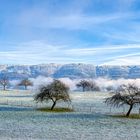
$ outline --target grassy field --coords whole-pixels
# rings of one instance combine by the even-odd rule
[[[127,108],[123,109],[123,108],[118,109],[109,107],[104,104],[104,98],[108,96],[106,93],[79,93],[75,92],[70,94],[72,99],[72,105],[75,110],[71,112],[66,112],[62,109],[60,113],[57,109],[53,112],[49,112],[48,108],[41,108],[41,110],[36,110],[36,108],[10,105],[0,105],[0,139],[3,140],[124,140],[140,140],[140,119],[133,119],[127,118],[122,115],[120,116],[115,116],[119,113],[126,113]],[[22,101],[23,104],[29,102],[33,102],[33,93],[29,91],[7,91],[5,92],[0,92],[0,98],[6,101],[7,99],[12,101],[12,103]],[[58,103],[57,107],[63,107],[67,108],[67,104]],[[137,113],[139,109],[135,108],[132,113]],[[129,117],[137,117],[133,115]],[[46,104],[43,105],[46,107]]]
[[[118,115],[112,115],[112,117],[120,118],[133,119],[140,119],[140,114],[129,114],[131,115],[127,117],[125,114],[120,114]]]

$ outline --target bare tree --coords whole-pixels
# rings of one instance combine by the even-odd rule
[[[32,86],[33,84],[30,80],[26,79],[22,80],[18,85],[19,86],[24,86],[24,87],[26,91],[28,86]]]
[[[6,88],[9,84],[8,76],[5,75],[7,74],[2,74],[0,78],[0,85],[4,86],[3,87],[3,90],[6,90]]]
[[[89,83],[89,90],[92,91],[100,91],[100,88],[95,82],[91,81]]]
[[[140,104],[140,88],[139,88],[134,84],[130,84],[126,85],[123,85],[119,87],[113,92],[114,94],[113,96],[106,99],[105,103],[109,104],[115,107],[119,107],[124,105],[128,105],[129,107],[129,109],[126,115],[127,116],[129,116],[131,112],[133,107]]]
[[[82,88],[83,93],[85,91],[100,91],[100,89],[95,82],[86,80],[82,80],[77,84],[75,85],[79,88]]]
[[[70,98],[68,93],[69,89],[65,84],[58,80],[54,80],[51,84],[44,86],[41,88],[40,88],[39,92],[35,97],[34,99],[38,102],[41,102],[46,101],[46,102],[50,100],[53,102],[52,107],[51,105],[51,110],[53,110],[55,106],[58,101],[71,102]]]
[[[82,80],[77,84],[75,85],[79,88],[83,88],[82,89],[83,92],[89,89],[90,85],[90,82],[86,80]]]

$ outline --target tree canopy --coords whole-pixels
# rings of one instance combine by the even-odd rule
[[[95,82],[86,80],[82,80],[77,84],[75,85],[79,88],[82,88],[83,93],[85,91],[100,91],[100,89]]]
[[[126,115],[127,116],[129,116],[131,111],[134,106],[139,105],[140,105],[140,88],[139,88],[134,84],[129,84],[127,85],[123,85],[119,86],[113,93],[115,94],[111,97],[109,97],[105,100],[105,104],[106,103],[115,107],[120,107],[124,105],[129,105],[129,109]]]
[[[6,90],[6,88],[9,84],[9,80],[7,75],[5,73],[1,75],[0,80],[0,85],[4,86],[3,87],[3,90]]]
[[[26,79],[22,80],[18,85],[19,86],[24,86],[24,87],[26,91],[28,86],[32,86],[33,84],[30,80]]]
[[[71,102],[71,100],[68,92],[69,90],[69,86],[68,88],[65,84],[58,80],[54,80],[51,84],[44,86],[43,86],[39,89],[39,93],[37,94],[36,95],[34,99],[38,102],[41,102],[46,101],[46,102],[50,100],[53,102],[51,109],[52,111],[55,106],[57,101],[61,101],[59,100],[66,102]]]

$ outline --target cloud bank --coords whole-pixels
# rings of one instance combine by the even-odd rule
[[[5,61],[0,62],[2,63],[0,64],[30,64],[51,63],[88,63],[96,65],[140,65],[140,52],[139,54],[140,49],[140,45],[136,44],[130,45],[114,45],[106,46],[98,47],[100,46],[94,47],[90,46],[86,46],[74,48],[70,45],[69,46],[61,45],[50,45],[49,43],[42,41],[34,41],[25,43],[16,44],[12,51],[1,51],[0,54],[0,59]]]
[[[115,89],[121,85],[126,84],[126,85],[129,84],[134,84],[139,87],[140,87],[140,80],[139,78],[135,79],[122,79],[114,80],[102,78],[99,78],[94,80],[92,79],[85,79],[86,80],[95,82],[98,87],[99,85],[100,90],[103,91],[107,91],[108,86],[109,87],[113,87],[111,88]],[[41,86],[50,84],[53,80],[54,79],[50,77],[46,77],[40,76],[34,79],[30,79],[33,83],[33,87],[31,88],[35,91],[37,91]],[[60,78],[57,80],[59,80],[65,84],[69,87],[71,91],[79,90],[76,86],[76,84],[80,82],[80,81],[84,79],[79,79],[72,80],[68,78]]]

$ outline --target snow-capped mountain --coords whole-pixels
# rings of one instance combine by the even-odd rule
[[[96,78],[101,77],[114,79],[123,78],[140,78],[140,66],[95,66],[91,64],[62,64],[56,64],[50,63],[52,64],[33,65],[0,65],[0,76],[4,74],[11,79],[17,79],[30,78],[34,78],[40,75],[50,77],[57,78],[68,77],[72,79],[85,78]]]

